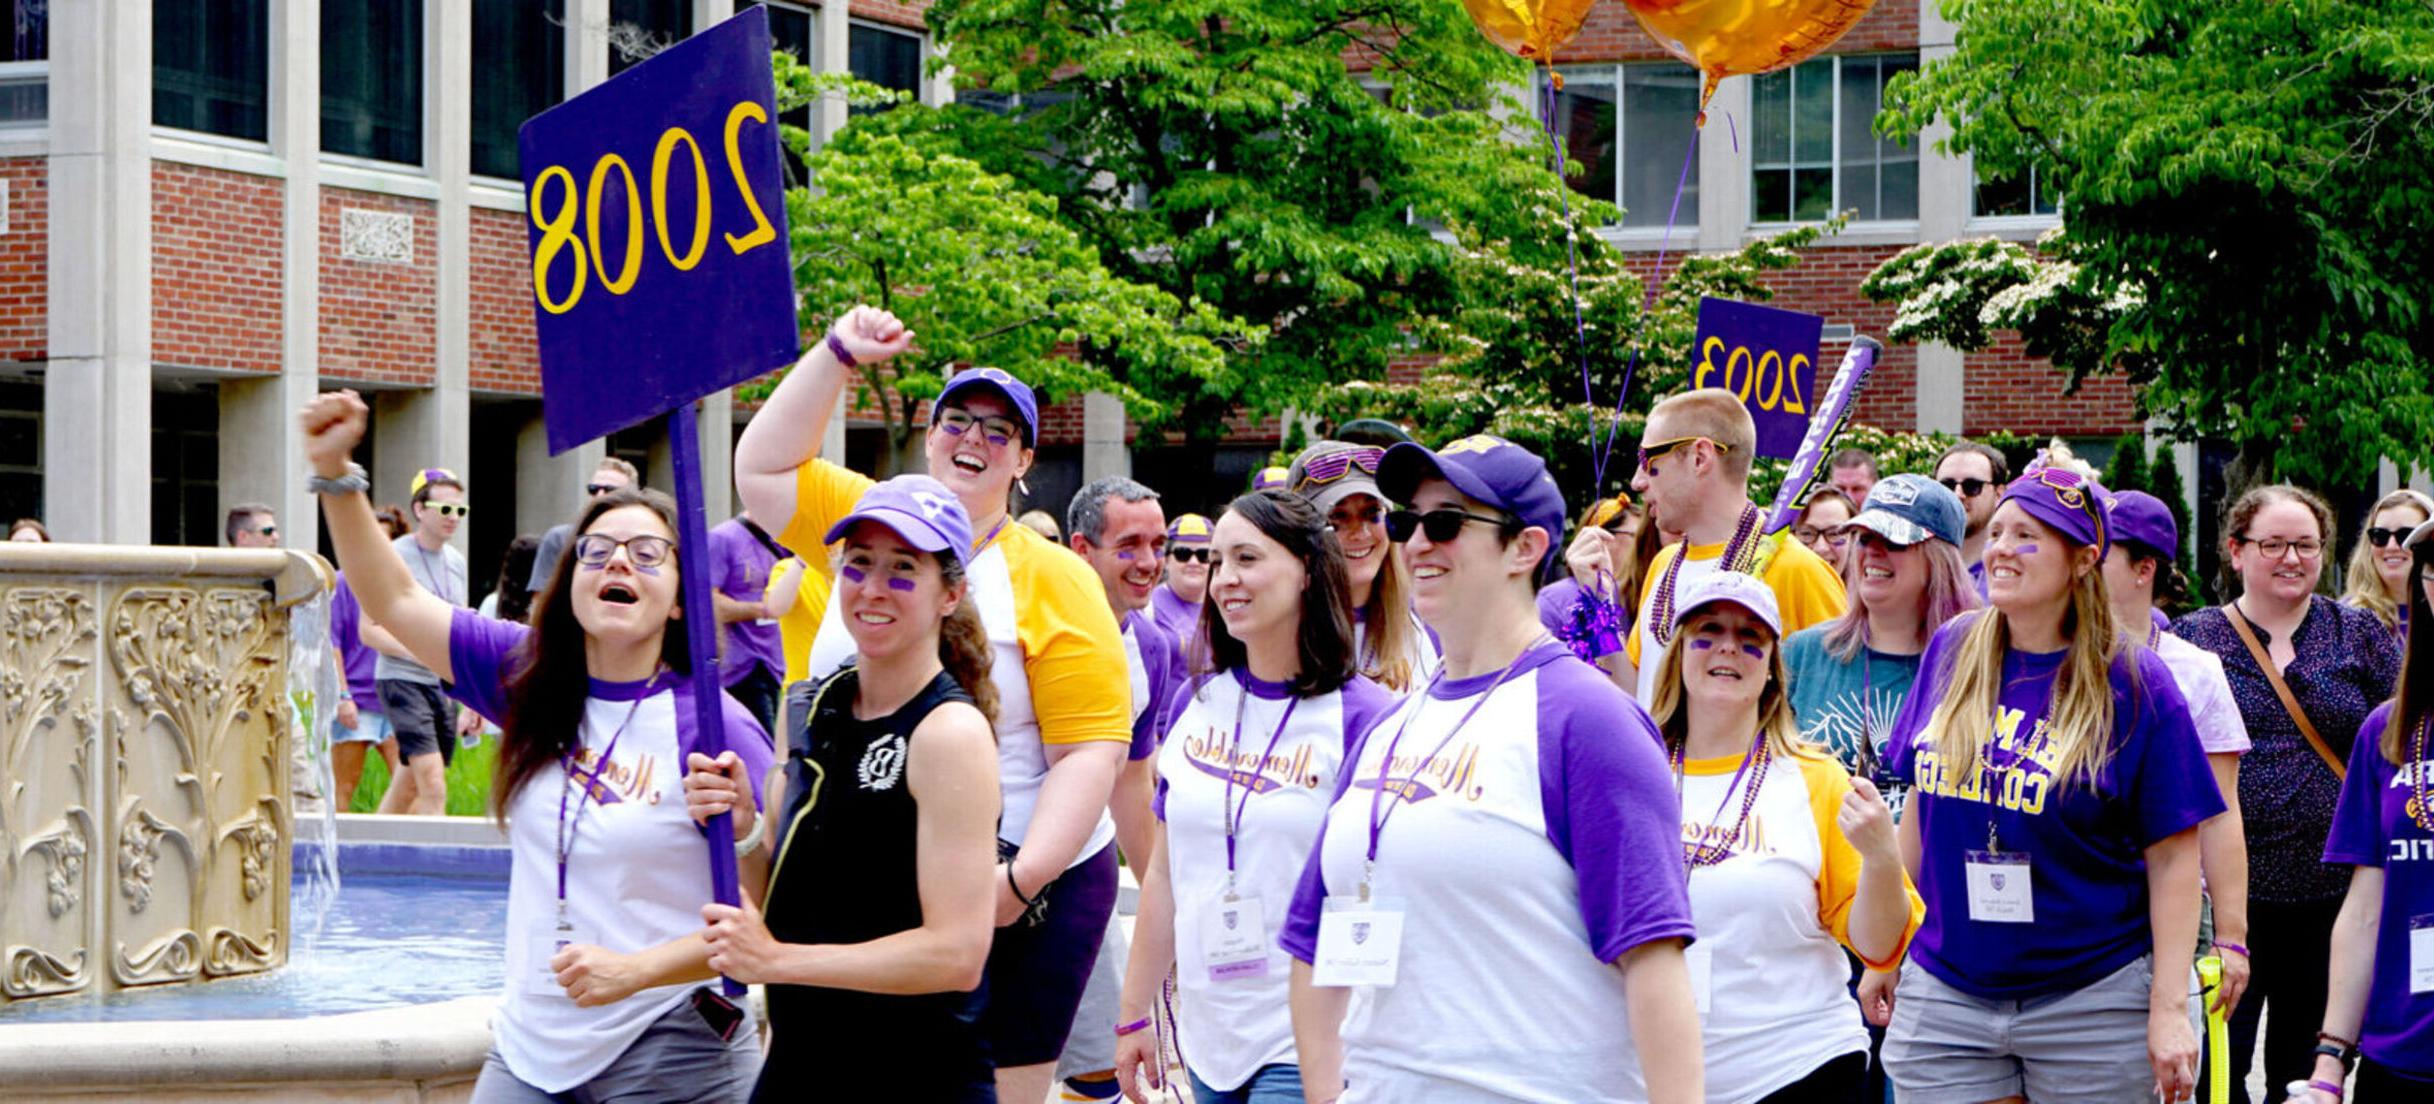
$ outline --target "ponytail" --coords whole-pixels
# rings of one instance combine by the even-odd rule
[[[998,692],[991,677],[992,649],[967,589],[956,609],[941,621],[938,628],[938,657],[943,667],[961,685],[992,728],[993,736],[998,714]],[[953,556],[943,553],[933,553],[941,569],[942,582],[949,588],[961,586],[967,580],[962,566]]]

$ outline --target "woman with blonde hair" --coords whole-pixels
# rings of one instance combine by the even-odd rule
[[[2434,518],[2434,498],[2406,487],[2381,497],[2369,511],[2345,572],[2346,586],[2340,602],[2369,611],[2396,633],[2406,632],[2411,605],[2408,589],[2412,573],[2412,555],[2404,542],[2417,527]]]
[[[1349,573],[1358,673],[1399,694],[1419,688],[1436,671],[1441,650],[1413,611],[1410,600],[1410,570],[1389,542],[1383,520],[1390,505],[1378,488],[1376,472],[1385,450],[1377,446],[1322,440],[1305,449],[1290,466],[1283,488],[1303,498],[1323,515],[1341,547]]]
[[[1860,1101],[1870,1039],[1848,991],[1845,949],[1872,969],[1895,968],[1925,909],[1904,873],[1891,811],[1871,781],[1851,775],[1825,751],[1799,740],[1788,697],[1776,599],[1765,583],[1728,571],[1702,577],[1682,596],[1676,634],[1688,647],[1668,648],[1658,675],[1654,714],[1681,799],[1685,859],[1698,940],[1686,951],[1701,1023],[1709,1102],[1719,1103]]]
[[[1928,645],[1917,684],[1894,725],[1886,766],[1914,786],[1899,831],[1903,854],[1929,908],[1899,979],[1882,1057],[1900,1095],[1919,1099],[2174,1102],[2190,1098],[2198,1050],[2187,998],[2200,911],[2198,825],[2224,809],[2175,681],[2162,660],[2120,633],[2098,565],[2110,543],[2098,486],[2072,471],[2036,466],[2008,485],[1989,523],[1985,563],[1991,609],[1945,625]]]

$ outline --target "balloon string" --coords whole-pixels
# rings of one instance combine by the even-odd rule
[[[1566,234],[1568,278],[1575,321],[1576,352],[1584,393],[1584,403],[1593,413],[1596,407],[1586,345],[1585,320],[1579,286],[1577,254],[1577,231],[1568,201],[1569,186],[1566,180],[1566,157],[1557,133],[1557,98],[1562,86],[1560,78],[1549,65],[1542,70],[1546,78],[1541,104],[1541,113],[1554,161],[1558,182],[1558,193]],[[1586,444],[1593,455],[1593,495],[1603,495],[1605,454],[1598,451],[1594,414],[1587,428]]]
[[[1645,286],[1640,323],[1643,335],[1664,276],[1671,235],[1678,222],[1679,209],[1687,184],[1687,177],[1697,155],[1705,101],[1703,97],[1701,111],[1694,124],[1669,211],[1666,227],[1657,253],[1655,266]],[[1598,449],[1593,470],[1599,477],[1596,493],[1603,495],[1602,471],[1613,450],[1622,420],[1624,408],[1641,350],[1641,343],[1635,342],[1628,360],[1607,436],[1602,448]]]

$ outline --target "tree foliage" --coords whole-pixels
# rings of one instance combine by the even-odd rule
[[[981,364],[1005,368],[1052,398],[1089,389],[1114,393],[1137,418],[1154,419],[1168,412],[1159,400],[1123,382],[1128,375],[1200,380],[1223,373],[1227,350],[1256,350],[1256,329],[1224,316],[1203,301],[1179,299],[1153,286],[1115,276],[1058,216],[1057,201],[956,153],[945,137],[916,131],[903,133],[857,124],[846,127],[807,161],[817,189],[796,187],[786,193],[797,288],[805,330],[818,333],[853,304],[871,303],[896,312],[916,335],[915,348],[885,364],[861,366],[854,404],[882,411],[896,452],[907,447],[918,403],[938,393],[953,366]],[[776,58],[784,109],[832,91],[859,102],[888,101],[893,94],[842,77],[816,75],[783,53]],[[808,135],[788,126],[784,138],[798,159],[807,153]]]
[[[2378,456],[2434,464],[2434,363],[2425,289],[2434,285],[2434,238],[2425,231],[2434,203],[2434,4],[2419,0],[1945,0],[1944,12],[1959,25],[1955,52],[1895,81],[1879,130],[1913,133],[1938,118],[1954,127],[1947,148],[1970,153],[1981,175],[2009,176],[2031,171],[2065,198],[2066,228],[2016,285],[1987,267],[2002,249],[1972,248],[1908,260],[1951,266],[1947,278],[1918,279],[1903,295],[1904,313],[1965,344],[2011,286],[2039,286],[2054,294],[2018,293],[2059,310],[2026,330],[2072,372],[2123,371],[2133,380],[2142,414],[2163,418],[2178,434],[2229,437],[2259,473],[2307,474],[2328,483],[2369,478]]]

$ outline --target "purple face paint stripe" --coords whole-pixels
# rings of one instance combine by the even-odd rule
[[[910,579],[898,577],[888,579],[887,584],[890,589],[902,592],[913,592],[916,588],[916,583]]]
[[[865,581],[868,576],[860,569],[850,565],[841,565],[839,570],[841,575],[850,583],[859,584]]]
[[[1711,650],[1714,646],[1713,640],[1703,639],[1694,639],[1690,641],[1690,646],[1695,650]]]
[[[2012,552],[2016,556],[2030,556],[2038,554],[2041,550],[2040,545],[2025,543],[2015,546]]]
[[[1747,644],[1738,645],[1742,652],[1752,658],[1761,659],[1765,658],[1765,650],[1759,646]]]

